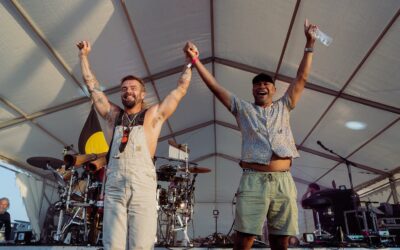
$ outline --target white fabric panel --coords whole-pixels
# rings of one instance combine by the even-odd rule
[[[199,162],[197,162],[199,167],[204,167],[208,168],[212,171],[208,173],[199,174],[196,178],[195,187],[195,202],[201,202],[199,203],[206,202],[214,202],[215,200],[216,192],[216,188],[215,184],[216,180],[216,173],[217,175],[216,168],[216,159],[215,157],[211,157],[209,158]]]
[[[235,130],[217,125],[216,129],[217,137],[216,135],[217,145],[217,153],[220,153],[235,157],[239,159],[241,156],[241,136],[240,131]]]
[[[20,116],[18,113],[11,109],[7,106],[4,104],[0,102],[0,123],[16,118]]]
[[[366,201],[376,202],[383,203],[387,203],[394,204],[393,197],[391,194],[391,190],[388,188],[381,190],[371,195],[366,196],[361,198],[361,200]],[[374,204],[374,206],[378,206],[378,204]],[[398,193],[400,190],[400,189],[398,189]]]
[[[176,132],[214,119],[212,95],[211,93],[201,79],[196,70],[193,70],[193,74],[190,86],[185,97],[182,99],[173,115],[169,119],[173,131]],[[178,73],[156,81],[156,87],[161,99],[164,100],[169,93],[177,87],[177,83],[181,73]],[[211,71],[211,63],[205,66]]]
[[[226,203],[233,202],[233,200],[237,191],[242,173],[242,170],[239,165],[235,162],[219,157],[217,157],[216,175],[216,192],[217,202],[222,202]]]
[[[1,154],[12,159],[17,159],[21,162],[26,162],[26,159],[30,157],[43,156],[58,158],[62,158],[63,145],[53,139],[46,134],[41,130],[34,126],[26,123],[22,123],[2,130],[0,132],[0,138],[2,138],[0,141]]]
[[[210,236],[215,233],[215,225],[216,221],[213,215],[213,210],[218,210],[219,212],[218,220],[217,221],[218,233],[223,233],[221,234],[227,235],[232,225],[234,218],[234,207],[229,203],[198,203],[195,207],[194,219],[193,219],[195,238],[203,237],[202,238]],[[188,233],[191,233],[189,237],[193,237],[191,229]],[[230,232],[233,233],[233,231]]]
[[[214,143],[214,137],[215,139],[214,130],[214,125],[211,125],[176,137],[177,144],[187,144],[190,151],[189,160],[195,159],[215,152]]]
[[[328,1],[310,0],[301,3],[292,31],[284,58],[280,73],[286,75],[294,77],[303,54],[304,47],[306,40],[303,26],[305,18],[319,26],[321,30],[333,38],[332,44],[328,47],[316,42],[312,71],[308,81],[336,90],[341,89],[350,76],[389,21],[394,15],[400,6],[398,0],[393,0],[385,1],[384,5],[380,1],[370,0],[338,1]]]
[[[360,194],[361,200],[366,200],[376,202],[384,203],[388,202],[394,205],[394,201],[393,196],[391,192],[391,187],[390,187],[388,179],[379,182],[372,185],[371,186],[361,190],[358,193]],[[395,174],[394,176],[394,180],[398,180],[395,183],[396,188],[398,196],[399,196],[398,199],[400,199],[400,183],[398,179],[400,178],[400,174]],[[367,194],[368,191],[372,191],[368,193]]]
[[[89,114],[91,108],[91,104],[92,103],[88,102],[83,104],[71,107],[72,108],[62,110],[48,115],[37,118],[36,122],[52,134],[58,136],[58,138],[68,145],[73,144],[76,151],[78,151],[78,141],[81,131],[86,120]],[[102,118],[98,114],[99,122]]]
[[[217,81],[226,89],[237,96],[246,100],[253,101],[252,88],[252,79],[254,78],[255,74],[240,70],[230,67],[216,63],[215,64],[215,73]],[[216,98],[216,119],[220,121],[227,122],[231,124],[237,124],[234,116],[230,113],[226,107],[222,105],[220,101]]]
[[[294,176],[310,182],[313,182],[337,164],[337,162],[332,160],[327,159],[304,151],[299,151],[300,157],[293,160],[291,171],[292,175]]]
[[[313,217],[313,213],[312,209],[303,209],[301,205],[301,199],[303,195],[307,190],[308,189],[308,185],[307,185],[295,182],[298,194],[297,196],[298,201],[297,206],[298,206],[299,226],[299,231],[302,238],[302,233],[309,232],[311,233],[315,230]]]
[[[200,58],[211,57],[211,36],[210,11],[209,1],[198,1],[194,0],[186,1],[172,0],[168,1],[156,0],[149,0],[145,1],[125,1],[134,27],[139,38],[139,41],[142,48],[151,73],[153,74],[176,66],[182,64],[184,55],[182,51],[183,47],[187,41],[191,40],[198,46],[200,53]]]
[[[336,186],[338,187],[341,185],[345,185],[348,189],[350,188],[350,184],[347,167],[345,164],[341,164],[338,166],[327,175],[318,181],[318,183],[320,183],[324,186],[331,187],[332,185],[331,184],[333,180],[336,182]],[[353,184],[353,188],[362,183],[373,179],[379,177],[379,175],[372,173],[368,171],[351,166],[350,170],[352,175]]]
[[[10,2],[2,2],[6,8],[0,8],[0,22],[2,23],[0,53],[0,65],[0,94],[23,111],[27,113],[31,113],[75,99],[83,96],[83,92],[74,84],[70,76],[65,71],[48,52],[47,48],[43,44],[24,22],[17,22],[16,18],[20,19],[13,7],[10,7]]]
[[[161,142],[158,142],[156,153],[156,156],[164,157],[168,157],[168,153],[169,147],[168,140],[165,140]],[[162,160],[159,164],[158,160],[156,165],[164,164]]]
[[[277,0],[265,1],[259,0],[257,1],[225,0],[223,1],[214,1],[215,22],[215,52],[216,56],[265,69],[270,71],[275,72],[284,43],[287,31],[289,27],[291,17],[296,1],[292,0],[288,1],[281,1]]]
[[[25,174],[19,173],[16,176],[16,183],[18,187],[24,204],[27,209],[26,210],[35,239],[39,241],[41,231],[41,227],[39,215],[40,215],[41,204],[42,200],[43,182]]]
[[[97,1],[83,1],[79,0],[65,1],[61,0],[49,1],[19,1],[25,10],[33,21],[43,33],[50,44],[60,55],[73,71],[74,75],[81,80],[81,74],[78,56],[78,50],[75,45],[79,40],[89,40],[92,44],[92,52],[90,56],[91,65],[99,81],[105,86],[109,87],[119,85],[119,81],[124,75],[132,74],[142,77],[147,75],[140,57],[139,52],[133,38],[119,1],[109,1],[105,0]]]
[[[299,144],[303,141],[312,128],[331,103],[335,97],[308,89],[304,89],[301,98],[291,113],[291,127],[293,134],[296,143]]]
[[[326,146],[342,156],[346,156],[352,152],[381,130],[385,126],[394,120],[397,116],[395,114],[383,111],[379,111],[373,108],[360,104],[355,103],[342,99],[338,99],[324,118],[305,142],[304,146],[320,151],[324,151],[315,143],[319,140]],[[352,130],[345,127],[345,123],[349,121],[359,121],[366,124],[366,128],[363,130]]]
[[[357,96],[399,108],[400,108],[400,99],[398,98],[400,94],[399,81],[400,83],[400,70],[399,72],[400,58],[397,56],[400,55],[400,21],[397,21],[385,36],[377,47],[364,64],[360,71],[345,90],[344,92]]]
[[[399,167],[400,157],[400,149],[399,145],[400,137],[400,123],[398,122],[391,127],[376,138],[353,155],[348,159],[353,161],[386,171],[394,170],[395,168]]]
[[[374,183],[375,184],[369,185],[369,186],[359,190],[357,193],[361,196],[363,196],[368,192],[375,190],[379,190],[380,187],[384,187],[384,186],[388,185],[390,179],[386,178],[382,180]]]

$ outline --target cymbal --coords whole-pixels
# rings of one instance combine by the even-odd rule
[[[48,170],[48,166],[56,170],[57,169],[61,167],[64,163],[63,161],[55,158],[49,157],[32,157],[27,159],[27,163],[33,166],[44,169],[44,170]]]
[[[182,160],[174,158],[164,157],[158,156],[154,156],[155,161],[156,160],[161,159],[167,160],[171,162],[175,162],[186,163],[186,161],[184,160]],[[195,162],[187,162],[191,165],[197,166],[198,164]]]
[[[200,167],[196,166],[194,167],[189,167],[188,170],[190,173],[206,173],[211,172],[211,169],[204,167]],[[181,171],[185,171],[185,167],[181,167],[177,170]]]

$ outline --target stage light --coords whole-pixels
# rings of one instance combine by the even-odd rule
[[[348,121],[350,122],[346,122],[346,124],[345,124],[347,128],[354,130],[362,130],[366,128],[367,127],[366,123],[361,122],[357,121]]]
[[[303,236],[304,241],[307,243],[311,243],[315,242],[315,237],[314,233],[304,233]]]

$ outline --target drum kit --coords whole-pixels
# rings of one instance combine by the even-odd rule
[[[81,158],[70,155],[66,155],[64,161],[49,157],[32,157],[26,160],[31,165],[46,170],[50,171],[57,181],[57,187],[59,200],[49,206],[44,223],[41,235],[41,243],[48,244],[52,243],[73,245],[84,244],[98,245],[101,244],[102,221],[103,211],[103,201],[105,174],[105,168],[94,166],[91,162],[90,164],[80,165]],[[93,159],[92,155],[84,155],[85,159],[88,158]],[[96,158],[104,157],[104,155],[96,155]],[[73,162],[67,157],[72,157]]]
[[[192,221],[195,203],[194,196],[196,176],[199,174],[207,173],[211,171],[209,168],[202,167],[198,167],[196,163],[169,158],[157,157],[159,158],[168,159],[168,163],[160,166],[157,170],[157,176],[159,184],[157,188],[158,212],[158,219],[157,242],[157,246],[176,246],[180,245],[185,246],[192,246],[187,230],[190,222]],[[181,239],[179,238],[179,232],[181,232]]]
[[[26,161],[31,165],[51,172],[55,178],[59,197],[58,201],[48,207],[41,235],[41,243],[47,244],[88,245],[101,245],[103,212],[104,207],[103,203],[106,171],[105,164],[105,154],[94,155],[65,155],[64,161],[49,157],[31,157]],[[167,160],[167,164],[161,165],[156,169],[158,182],[157,190],[158,212],[158,221],[157,240],[156,244],[162,246],[187,245],[191,244],[187,232],[188,225],[192,220],[194,208],[194,197],[196,175],[210,172],[210,168],[199,167],[196,163],[164,157],[155,157],[161,159]],[[179,242],[179,233],[183,233],[183,240]]]

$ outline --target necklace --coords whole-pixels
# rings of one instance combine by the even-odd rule
[[[133,126],[134,123],[137,117],[140,112],[137,113],[133,115],[132,119],[130,119],[129,114],[128,115],[125,111],[124,116],[124,118],[125,116],[128,122],[127,126],[128,128],[132,126]],[[124,123],[123,125],[125,125]]]

